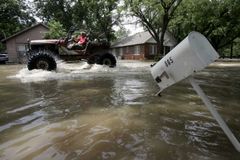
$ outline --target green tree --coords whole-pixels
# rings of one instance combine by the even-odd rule
[[[49,39],[57,39],[63,37],[67,36],[66,35],[66,32],[64,28],[63,27],[63,26],[60,22],[53,20],[48,23],[49,31],[45,34],[44,38]]]
[[[53,20],[57,21],[61,23],[65,29],[69,29],[73,24],[72,17],[73,19],[73,11],[72,9],[77,0],[34,0],[36,11],[36,15],[44,22],[48,22],[52,20]],[[80,11],[83,8],[79,8]]]
[[[112,28],[118,21],[117,20],[118,16],[114,16],[117,14],[113,12],[117,9],[117,4],[118,0],[107,0],[109,1],[103,0],[97,0],[99,1],[93,0],[81,0],[83,1],[78,1],[74,7],[74,12],[75,18],[74,16],[74,21],[80,25],[78,26],[83,26],[80,28],[85,28],[93,37],[97,37],[102,35],[105,38],[109,41],[113,40],[114,38],[114,32]],[[84,8],[83,10],[78,10],[79,6],[80,6]],[[86,15],[82,17],[84,11]]]
[[[164,52],[163,44],[165,32],[167,31],[168,25],[170,21],[173,17],[175,11],[181,2],[181,0],[130,0],[125,0],[126,8],[127,6],[130,15],[138,18],[140,23],[143,25],[156,41],[157,43],[158,53],[156,56],[157,60],[161,54],[162,56]]]
[[[239,53],[240,49],[240,38],[235,39],[231,44],[230,44],[220,49],[219,48],[219,52],[224,59],[224,57],[235,58],[240,58],[240,51]]]
[[[34,22],[35,24],[35,20],[30,14],[28,5],[22,0],[0,0],[0,29],[1,27],[0,34],[0,40],[1,40],[17,32],[26,27],[31,26]]]
[[[179,41],[186,37],[189,32],[194,30],[200,32],[206,36],[210,41],[216,50],[219,50],[233,43],[234,40],[240,37],[240,0],[200,0],[202,1],[196,0],[184,0],[183,2],[176,11],[175,17],[173,21],[171,21],[170,25],[170,29],[175,36]]]
[[[118,0],[97,0],[99,1],[91,0],[54,0],[56,1],[48,0],[35,0],[38,16],[44,21],[49,22],[50,20],[54,20],[58,21],[62,24],[64,28],[68,30],[72,25],[80,29],[78,30],[85,30],[91,34],[94,37],[98,36],[102,34],[109,41],[114,38],[114,34],[112,28],[116,21],[114,18],[114,10],[116,10]]]
[[[127,37],[130,33],[130,31],[125,28],[122,26],[121,25],[120,29],[115,32],[116,39],[121,39]]]

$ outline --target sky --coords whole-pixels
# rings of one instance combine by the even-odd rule
[[[123,22],[121,23],[121,27],[122,26],[128,30],[130,31],[130,35],[132,35],[136,33],[141,32],[144,30],[142,26],[138,23],[136,23],[137,19],[135,18],[131,18],[129,17],[125,18],[127,17],[123,18]],[[117,31],[120,27],[118,26],[114,26],[113,29]]]
[[[124,25],[124,27],[130,31],[130,35],[132,35],[136,33],[141,32],[143,31],[143,27],[138,24],[135,25],[133,24],[129,25]]]
[[[130,31],[130,35],[132,35],[136,33],[141,32],[143,31],[143,27],[138,23],[135,22],[137,22],[137,18],[136,17],[122,16],[124,17],[120,17],[122,18],[122,22],[121,25],[125,28]],[[120,7],[124,5],[124,1],[122,0],[120,0],[118,4],[119,8]],[[127,11],[123,11],[121,12],[125,12]],[[127,16],[127,13],[126,14]]]

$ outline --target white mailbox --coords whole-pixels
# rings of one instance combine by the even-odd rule
[[[238,152],[240,152],[240,144],[238,140],[234,135],[223,119],[217,111],[214,106],[191,75],[195,72],[203,69],[216,60],[219,56],[217,52],[214,49],[206,38],[201,34],[197,32],[191,32],[188,36],[169,53],[152,67],[151,70],[152,75],[155,80],[160,88],[160,92],[166,88],[182,80],[183,79],[187,78],[195,90],[211,113],[225,133]]]
[[[203,69],[211,63],[215,61],[219,56],[218,54],[206,38],[201,34],[197,32],[193,31],[181,42],[163,58],[151,68],[151,73],[160,88],[160,92],[159,93],[166,88],[186,78],[196,71],[199,71]]]

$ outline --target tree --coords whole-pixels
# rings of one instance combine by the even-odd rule
[[[104,34],[108,41],[113,40],[114,36],[112,28],[115,23],[114,19],[114,15],[113,11],[117,8],[117,4],[118,0],[97,0],[99,1],[91,0],[58,0],[54,1],[50,0],[35,0],[38,16],[44,21],[48,22],[51,20],[55,20],[60,22],[67,31],[72,25],[80,29],[87,31],[94,36],[99,36],[99,34]]]
[[[224,59],[224,57],[235,58],[240,58],[240,52],[239,54],[240,48],[240,38],[235,39],[231,44],[230,44],[220,49],[219,48],[219,52]]]
[[[28,11],[28,7],[24,2],[23,0],[17,1],[19,0],[0,0],[0,29],[1,27],[0,39],[6,38],[7,37],[23,28],[27,26],[31,26],[34,22],[35,24],[35,19],[32,17],[31,16]]]
[[[181,0],[159,0],[161,1],[155,0],[125,0],[126,7],[127,7],[131,16],[134,16],[138,18],[140,23],[146,28],[149,33],[150,33],[157,43],[158,53],[156,56],[157,60],[162,54],[163,56],[164,50],[163,45],[165,32],[167,31],[168,25],[170,21],[173,17],[174,12],[181,2]]]
[[[72,9],[77,0],[34,0],[36,11],[36,15],[44,22],[48,22],[52,20],[53,20],[57,21],[61,23],[65,29],[69,29],[73,24],[73,20],[72,22],[73,16],[73,11]],[[80,11],[83,8],[79,8]]]
[[[170,24],[170,29],[174,35],[179,41],[186,37],[189,32],[194,30],[198,31],[206,36],[210,41],[216,50],[219,50],[223,48],[232,44],[234,40],[240,37],[240,0],[200,0],[202,1],[194,0],[185,0],[177,10],[175,16],[174,20]]]
[[[1,40],[17,32],[26,27],[28,27],[35,23],[35,20],[31,15],[29,11],[28,5],[22,0],[0,0],[0,29],[1,27],[0,34],[0,40]]]
[[[74,12],[75,18],[75,22],[80,22],[82,26],[88,30],[93,37],[98,37],[102,35],[102,37],[105,37],[107,41],[111,41],[114,37],[114,32],[112,28],[116,23],[118,18],[117,13],[115,17],[114,13],[114,9],[115,11],[117,8],[117,4],[118,0],[107,0],[109,1],[103,0],[97,0],[99,1],[91,0],[81,0],[83,1],[78,1],[75,6],[84,6],[84,11],[86,14],[85,18],[83,16],[84,22],[79,15],[82,15],[82,10],[75,9]]]
[[[60,22],[52,20],[52,22],[51,20],[48,24],[49,30],[45,35],[44,38],[49,39],[57,39],[63,37],[67,36],[66,35],[66,32],[64,28],[63,27],[63,26]]]
[[[178,6],[181,2],[183,0],[169,0],[163,1],[165,0],[160,0],[161,5],[163,9],[162,22],[161,32],[160,43],[160,53],[161,55],[164,51],[163,45],[165,32],[167,31],[168,25],[170,21],[173,17],[174,13]]]
[[[126,38],[130,33],[131,32],[122,26],[115,32],[116,39],[119,39]]]

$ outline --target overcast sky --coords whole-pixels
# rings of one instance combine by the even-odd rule
[[[137,21],[136,18],[132,18],[130,17],[126,18],[126,17],[122,19],[124,20],[123,21],[121,25],[122,26],[128,30],[130,31],[130,35],[132,35],[136,33],[141,32],[143,31],[143,27],[138,23],[135,22]],[[113,27],[114,30],[118,30],[120,27],[118,26]]]

